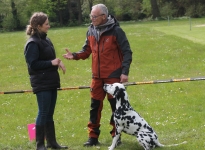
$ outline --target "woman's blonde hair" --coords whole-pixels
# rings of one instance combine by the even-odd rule
[[[46,14],[42,12],[35,12],[31,17],[29,23],[29,25],[27,25],[26,32],[27,35],[32,35],[36,33],[37,31],[38,33],[38,25],[42,26],[48,18],[47,14]]]

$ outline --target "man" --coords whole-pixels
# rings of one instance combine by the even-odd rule
[[[103,86],[105,83],[110,84],[117,82],[122,82],[120,83],[128,82],[128,78],[129,70],[132,59],[132,52],[128,41],[124,32],[120,27],[116,19],[112,16],[108,15],[108,11],[107,7],[103,4],[98,4],[93,6],[91,11],[90,18],[92,22],[87,32],[87,37],[84,45],[81,51],[76,53],[72,53],[66,48],[67,54],[62,55],[67,59],[75,59],[73,60],[85,59],[89,57],[92,52],[92,79],[90,92],[91,96],[91,102],[90,119],[88,123],[89,137],[88,141],[83,146],[93,146],[99,144],[98,140],[100,133],[100,125],[101,113],[103,106],[103,101],[106,95],[105,91],[103,90]],[[111,107],[113,113],[116,108],[116,100],[111,95],[107,95],[108,100]],[[113,114],[111,117],[110,124],[114,127],[110,133],[113,138],[115,135],[115,127],[113,118]]]

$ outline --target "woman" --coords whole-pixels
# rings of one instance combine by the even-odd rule
[[[24,54],[28,68],[28,72],[30,76],[30,80],[34,95],[36,94],[38,106],[38,114],[36,120],[36,142],[37,150],[46,150],[46,148],[59,149],[67,149],[67,146],[60,146],[56,141],[55,132],[55,128],[53,118],[57,97],[57,90],[60,86],[60,79],[58,71],[58,68],[62,69],[64,74],[66,70],[65,67],[60,59],[56,57],[55,50],[52,43],[48,37],[47,39],[47,32],[50,27],[47,15],[41,12],[37,12],[32,15],[30,19],[30,23],[27,27],[26,34],[30,36],[25,46]],[[47,146],[45,146],[44,141],[45,137],[47,141]]]

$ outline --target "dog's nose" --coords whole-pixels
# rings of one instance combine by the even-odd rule
[[[104,84],[103,89],[106,91],[107,84]]]

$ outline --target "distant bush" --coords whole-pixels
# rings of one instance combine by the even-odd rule
[[[199,4],[196,6],[192,5],[187,8],[186,11],[186,15],[192,17],[196,18],[201,17],[205,15],[205,6],[200,4]]]
[[[12,14],[7,15],[6,17],[4,17],[1,25],[1,27],[2,25],[1,30],[8,31],[20,30],[25,29],[27,24],[28,24],[28,18],[25,17],[27,16],[18,15],[18,18],[14,19]]]
[[[166,18],[169,16],[170,18],[174,16],[174,13],[175,15],[177,10],[175,9],[174,8],[172,4],[173,3],[168,3],[168,2],[164,4],[160,9],[160,11],[161,17]]]

